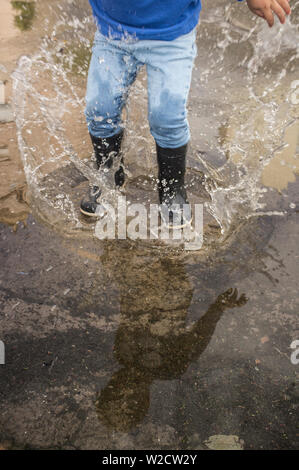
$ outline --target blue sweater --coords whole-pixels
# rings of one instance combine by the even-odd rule
[[[140,39],[156,39],[169,41],[188,33],[195,27],[198,22],[201,5],[201,0],[89,0],[100,31],[103,35],[118,39],[131,35]]]

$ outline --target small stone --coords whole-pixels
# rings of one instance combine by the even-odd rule
[[[204,443],[209,449],[214,450],[243,450],[244,442],[240,440],[238,436],[234,435],[214,435],[209,437],[207,441],[204,441]]]

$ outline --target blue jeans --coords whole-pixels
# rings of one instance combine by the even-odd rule
[[[149,40],[138,40],[131,42],[107,38],[97,31],[95,36],[88,76],[85,114],[89,131],[93,136],[103,138],[110,137],[120,132],[123,126],[121,119],[122,110],[127,98],[130,86],[134,81],[141,66],[146,65],[148,84],[148,117],[151,133],[158,145],[164,148],[175,148],[185,145],[190,137],[186,106],[191,80],[193,62],[196,55],[196,28],[189,33],[171,41]]]

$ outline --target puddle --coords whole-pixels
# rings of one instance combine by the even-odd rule
[[[262,176],[262,183],[266,186],[274,188],[280,191],[287,189],[289,182],[296,182],[296,176],[299,172],[299,120],[296,120],[285,129],[284,139],[282,149],[276,151],[273,157],[269,163],[264,169]]]
[[[22,165],[19,159],[19,154],[16,140],[14,123],[0,123],[0,165],[1,175],[0,198],[0,223],[9,225],[15,232],[19,226],[26,226],[27,218],[31,211],[28,204],[27,191],[27,185]]]
[[[292,8],[292,18],[281,28],[277,23],[271,31],[235,5],[220,4],[203,12],[198,34],[198,48],[201,52],[196,60],[189,103],[192,141],[188,158],[187,183],[190,202],[204,205],[204,243],[202,249],[192,252],[177,247],[141,240],[100,241],[95,236],[95,224],[79,214],[78,206],[89,180],[94,183],[100,182],[107,200],[115,201],[118,192],[112,190],[108,179],[101,179],[91,170],[91,147],[83,113],[87,66],[94,25],[83,4],[64,2],[54,6],[55,23],[32,54],[20,58],[13,80],[17,141],[23,164],[18,166],[13,123],[5,124],[5,137],[0,142],[0,165],[4,183],[0,193],[0,222],[16,230],[12,235],[5,227],[2,232],[4,268],[0,280],[5,332],[19,361],[9,368],[5,392],[9,398],[16,377],[21,376],[27,395],[6,400],[3,429],[24,443],[24,402],[26,406],[26,443],[38,447],[56,446],[82,448],[187,448],[240,449],[245,446],[268,444],[272,448],[295,442],[294,426],[290,424],[290,436],[281,434],[282,424],[291,422],[295,395],[291,383],[290,362],[285,359],[290,330],[295,331],[294,300],[296,270],[290,259],[294,259],[292,239],[287,247],[282,234],[285,223],[289,232],[294,234],[293,218],[298,206],[297,164],[298,116],[296,75],[298,70],[298,0]],[[142,202],[146,207],[157,202],[155,150],[146,119],[146,77],[143,69],[134,86],[124,116],[127,125],[123,150],[127,180],[124,193],[130,202]],[[43,430],[39,429],[36,409],[43,418]],[[15,229],[27,224],[24,230]]]
[[[26,187],[22,187],[12,191],[8,194],[0,198],[0,223],[6,224],[12,227],[15,232],[18,226],[22,223],[26,228],[27,218],[31,211],[26,201]]]
[[[184,267],[183,263],[167,258],[151,261],[150,266],[135,261],[135,256],[126,261],[125,272],[116,265],[118,269],[113,274],[120,291],[120,318],[114,344],[114,355],[121,368],[110,379],[97,398],[96,407],[99,419],[105,426],[115,431],[128,432],[142,422],[148,412],[150,404],[150,387],[153,382],[159,380],[172,380],[180,378],[186,371],[192,362],[196,361],[205,350],[225,309],[243,306],[247,300],[244,294],[238,295],[237,291],[231,289],[222,294],[202,313],[202,317],[191,325],[186,322],[193,295],[193,289]],[[110,267],[113,263],[114,259],[109,261]],[[120,276],[127,282],[122,282]]]

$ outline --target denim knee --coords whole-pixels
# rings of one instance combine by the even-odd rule
[[[190,131],[186,113],[178,110],[173,110],[173,112],[169,112],[170,110],[161,107],[157,107],[149,112],[149,121],[151,133],[158,145],[164,148],[177,148],[186,144],[190,138]]]
[[[187,98],[187,94],[179,93],[174,93],[168,89],[164,89],[158,97],[154,92],[149,98],[149,111],[148,116],[151,133],[158,145],[164,148],[177,148],[186,144],[190,138],[190,132],[187,117],[187,111],[186,106]]]
[[[106,99],[100,98],[89,100],[86,97],[86,103],[85,114],[86,120],[88,127],[89,132],[96,137],[102,137],[100,138],[110,137],[116,134],[120,131],[122,127],[121,116],[121,107],[119,103],[117,98],[113,99],[108,99],[106,94]]]

